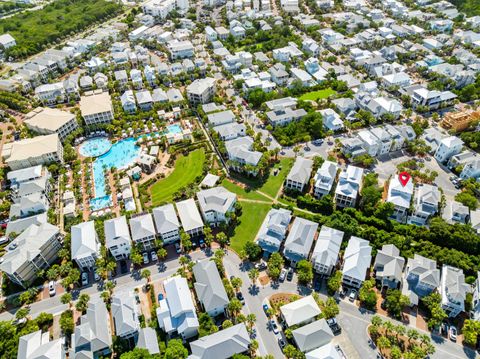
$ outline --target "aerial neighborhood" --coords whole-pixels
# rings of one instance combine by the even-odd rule
[[[70,0],[18,0],[0,2],[0,357],[22,359],[248,359],[373,359],[476,358],[480,351],[480,6],[477,0],[148,0],[144,1]]]

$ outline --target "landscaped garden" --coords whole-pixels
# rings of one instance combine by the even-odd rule
[[[172,201],[174,194],[179,190],[195,181],[196,177],[202,175],[202,171],[206,158],[205,149],[198,149],[189,153],[188,156],[179,156],[176,161],[174,171],[167,177],[157,182],[150,188],[151,196],[151,202],[152,206],[157,206]]]
[[[328,89],[324,89],[316,91],[309,92],[304,94],[299,97],[300,100],[307,101],[316,101],[321,99],[325,99],[337,93],[336,92],[336,91],[330,88],[326,88]]]

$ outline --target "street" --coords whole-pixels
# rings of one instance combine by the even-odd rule
[[[267,318],[262,307],[271,295],[281,293],[295,293],[303,296],[311,294],[311,289],[296,284],[296,275],[292,281],[286,281],[282,283],[270,283],[263,287],[257,284],[253,287],[248,276],[249,263],[242,263],[239,257],[233,252],[228,250],[223,260],[227,277],[233,276],[241,278],[243,283],[241,289],[245,299],[244,314],[254,313],[256,317],[257,340],[259,344],[258,354],[262,356],[270,353],[276,358],[282,358],[283,354],[278,344],[276,335],[267,327]],[[343,348],[348,355],[348,359],[363,358],[376,358],[377,351],[368,344],[367,328],[374,314],[359,308],[347,300],[339,300],[340,314],[336,317],[342,329],[342,334],[334,339],[341,339]],[[458,358],[476,358],[476,352],[440,337],[432,336],[432,341],[437,350],[431,359]],[[61,304],[59,295],[31,304],[30,313],[33,318],[42,312],[58,315],[67,309],[68,305]],[[151,272],[151,282],[161,281],[175,274],[180,267],[179,257],[147,267]],[[147,279],[141,279],[137,271],[115,278],[116,286],[113,292],[122,291],[128,289],[132,290],[145,284]],[[77,294],[86,293],[92,298],[99,297],[102,290],[95,285],[80,289]],[[193,261],[204,259],[208,257],[204,251],[197,250],[189,255]],[[14,316],[15,312],[5,312],[0,315],[0,320],[11,320]],[[326,299],[325,293],[319,293],[322,299]],[[401,324],[391,319],[396,324]]]

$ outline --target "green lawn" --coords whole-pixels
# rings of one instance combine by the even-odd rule
[[[152,206],[156,206],[163,204],[172,200],[173,194],[183,187],[193,182],[198,175],[199,177],[202,173],[203,166],[205,162],[205,153],[204,149],[198,149],[189,153],[188,157],[180,157],[176,159],[174,171],[167,177],[155,183],[151,188],[151,196]]]
[[[230,239],[230,245],[236,252],[240,252],[246,242],[254,240],[263,221],[271,207],[271,205],[267,204],[244,202],[240,202],[242,207],[242,215],[238,219],[238,224],[233,235]]]
[[[306,93],[299,97],[299,99],[304,101],[308,100],[312,101],[316,101],[320,99],[324,99],[336,94],[336,93],[337,92],[330,88],[326,88],[328,89],[318,90],[320,91],[314,91]]]
[[[236,194],[239,198],[253,200],[270,201],[270,199],[258,193],[257,193],[253,190],[245,189],[231,182],[227,179],[223,179],[222,186],[226,188],[228,190]]]
[[[275,197],[283,183],[291,168],[293,164],[293,159],[289,158],[282,158],[279,163],[275,165],[271,171],[269,176],[267,180],[258,190],[272,197]],[[276,176],[272,175],[275,169],[281,167],[281,169]]]

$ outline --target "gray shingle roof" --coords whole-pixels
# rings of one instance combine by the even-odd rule
[[[209,260],[205,260],[198,263],[193,267],[193,271],[196,281],[194,285],[199,301],[203,304],[204,309],[208,312],[217,308],[224,307],[229,304],[229,300],[215,263]]]

